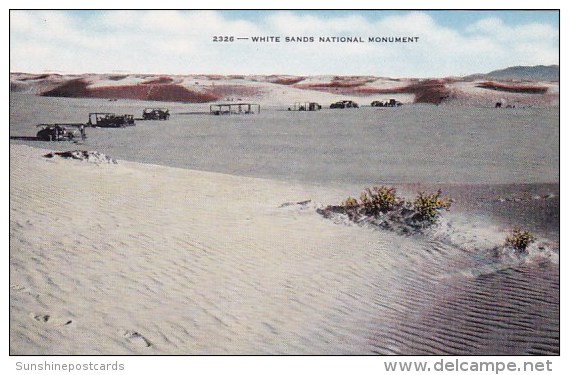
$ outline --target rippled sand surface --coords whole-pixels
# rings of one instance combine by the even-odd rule
[[[344,191],[327,188],[125,162],[98,165],[78,161],[41,158],[45,150],[19,146],[11,146],[10,304],[11,354],[371,354],[376,353],[421,354],[441,353],[468,354],[553,354],[559,352],[559,282],[557,250],[549,242],[533,248],[528,256],[495,255],[489,250],[503,240],[491,222],[474,219],[461,214],[447,216],[438,229],[423,235],[405,237],[397,234],[325,219],[315,212],[316,204],[339,200]],[[307,205],[281,205],[311,199]]]

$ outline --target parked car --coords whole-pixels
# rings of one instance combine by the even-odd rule
[[[330,108],[334,109],[335,108],[359,108],[359,105],[353,101],[349,100],[343,100],[331,104],[330,107]]]
[[[88,121],[87,126],[98,127],[119,127],[134,126],[135,124],[133,115],[126,114],[122,115],[117,115],[113,113],[90,113]]]
[[[404,105],[401,102],[394,99],[389,99],[387,102],[387,100],[383,102],[384,101],[373,101],[371,104],[372,107],[398,107]]]
[[[69,129],[63,125],[57,124],[41,124],[36,126],[42,128],[37,132],[36,137],[37,139],[43,141],[69,141],[74,139],[77,129]]]
[[[168,120],[170,116],[169,111],[167,108],[144,108],[142,116],[144,120]]]

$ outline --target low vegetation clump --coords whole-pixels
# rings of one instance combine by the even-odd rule
[[[381,213],[385,213],[394,209],[399,204],[400,200],[396,195],[396,191],[394,188],[390,188],[383,186],[378,187],[368,188],[360,195],[361,205],[367,215],[372,215],[376,216]]]
[[[515,228],[510,235],[507,236],[505,246],[512,248],[521,253],[526,253],[528,245],[535,241],[535,237],[531,233],[527,231],[523,231],[519,228]]]
[[[443,197],[441,189],[435,192],[420,192],[414,199],[407,201],[398,195],[394,187],[376,186],[371,188],[367,188],[361,193],[360,198],[348,197],[339,205],[330,205],[323,208],[318,208],[317,212],[326,218],[331,219],[338,223],[348,224],[350,222],[392,231],[402,235],[427,234],[426,230],[436,225],[441,217],[441,211],[450,209],[453,200],[447,197]],[[530,244],[536,241],[536,237],[532,233],[515,227],[506,238],[505,243],[492,249],[498,257],[505,252],[510,253],[509,249],[518,254],[525,255]]]
[[[378,217],[389,212],[394,210],[403,201],[396,195],[396,191],[394,188],[382,186],[377,186],[365,189],[361,194],[359,202],[356,198],[349,197],[342,202],[341,206],[328,206],[339,212],[346,213],[352,219],[360,219],[363,217]]]
[[[345,201],[342,202],[342,206],[348,208],[357,208],[359,205],[358,200],[352,197],[348,197]]]
[[[359,200],[350,196],[338,206],[329,206],[318,211],[324,216],[330,218],[336,214],[345,214],[351,221],[368,223],[386,229],[394,230],[403,233],[407,233],[427,227],[436,223],[440,215],[441,210],[450,208],[451,200],[442,198],[440,190],[434,193],[421,193],[411,202],[406,202],[403,198],[398,196],[395,187],[376,186],[371,188],[366,188],[361,194]]]
[[[436,222],[440,214],[440,210],[444,209],[446,210],[450,209],[451,203],[451,199],[445,199],[441,198],[441,190],[438,190],[436,193],[426,194],[422,192],[418,195],[413,204],[414,209],[417,214],[417,218],[421,221],[432,223]]]

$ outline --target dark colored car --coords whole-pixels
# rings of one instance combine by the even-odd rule
[[[75,129],[70,130],[65,127],[61,125],[55,124],[42,124],[37,126],[42,128],[37,132],[36,137],[38,140],[45,141],[64,141],[73,140],[75,135]]]
[[[89,113],[89,119],[87,125],[94,127],[119,127],[134,126],[135,124],[133,115],[127,115],[129,114],[121,115],[117,115],[113,113]]]
[[[359,105],[353,101],[349,100],[343,100],[331,104],[330,107],[330,108],[334,109],[335,108],[342,108],[340,109],[349,108],[359,108]]]
[[[170,116],[169,111],[167,108],[144,108],[142,116],[144,120],[168,120]]]

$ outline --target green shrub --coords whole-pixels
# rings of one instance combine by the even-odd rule
[[[367,188],[360,194],[360,199],[349,197],[337,206],[330,206],[320,211],[324,216],[329,217],[336,213],[347,215],[350,220],[358,222],[365,221],[386,229],[408,233],[412,231],[419,231],[436,222],[440,215],[441,210],[450,208],[452,199],[441,198],[441,191],[428,194],[421,191],[414,201],[407,202],[402,198],[397,196],[395,187],[377,186],[371,188]]]
[[[354,208],[358,206],[359,206],[357,199],[356,199],[352,197],[348,197],[345,201],[342,202],[342,206],[346,208]]]
[[[434,223],[438,218],[442,209],[448,210],[451,205],[451,199],[444,199],[440,197],[441,193],[441,190],[439,190],[435,193],[427,194],[423,192],[419,193],[415,200],[413,204],[413,208],[416,213],[416,218],[422,221],[430,223]]]
[[[377,215],[380,213],[384,213],[393,210],[400,200],[396,195],[396,191],[394,188],[390,188],[383,186],[378,187],[376,186],[371,189],[367,188],[361,195],[361,199],[362,205],[367,213],[373,215]]]
[[[535,237],[531,233],[527,231],[523,231],[519,228],[515,228],[510,235],[506,236],[506,246],[511,247],[520,252],[525,252],[529,244],[535,241]]]

